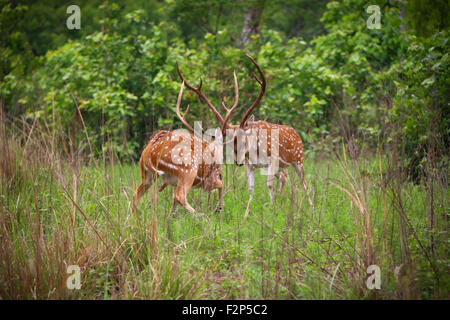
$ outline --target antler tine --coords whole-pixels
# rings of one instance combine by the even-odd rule
[[[266,80],[263,73],[261,69],[255,60],[248,54],[247,55],[257,69],[260,75],[261,79],[261,80],[257,78],[255,74],[252,71],[252,77],[260,84],[261,88],[260,92],[256,100],[246,112],[244,116],[241,121],[240,126],[241,130],[243,128],[248,117],[253,110],[255,108],[258,106],[265,92],[266,86]]]
[[[224,134],[227,127],[228,121],[231,114],[237,106],[239,101],[239,91],[237,78],[236,73],[237,72],[233,71],[234,80],[235,92],[235,100],[233,105],[229,110],[225,105],[223,101],[222,100],[222,105],[226,112],[222,129],[222,133]]]
[[[194,133],[195,133],[194,129],[188,124],[185,118],[189,110],[189,104],[184,113],[184,116],[181,116],[180,109],[181,100],[184,88],[184,86],[185,82],[183,81],[181,85],[180,90],[177,101],[176,107],[176,111],[177,115],[182,122],[188,129]]]
[[[185,83],[188,88],[195,92],[197,92],[201,90],[202,84],[202,79],[200,79],[200,83],[198,87],[196,88],[187,82],[187,81],[182,74],[179,68],[178,62],[176,62],[177,71],[179,75],[181,80]]]
[[[200,83],[198,87],[196,88],[192,86],[192,85],[188,83],[180,71],[178,63],[176,63],[177,69],[177,71],[182,81],[185,82],[186,86],[191,90],[195,92],[198,96],[200,96],[203,100],[208,106],[222,125],[224,123],[224,119],[201,90],[202,86],[202,79],[200,79]]]
[[[254,72],[252,72],[251,75],[261,86],[263,85],[262,81],[258,79]]]

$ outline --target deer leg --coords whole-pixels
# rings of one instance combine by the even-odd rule
[[[147,171],[144,167],[142,163],[141,164],[141,183],[138,187],[134,195],[134,206],[137,206],[141,197],[145,194],[150,187],[151,186],[152,178],[153,176],[151,172]]]
[[[269,189],[270,200],[273,205],[274,201],[274,189],[273,184],[274,176],[269,174],[268,177],[267,181],[267,185]]]
[[[186,196],[187,198],[187,194],[192,186],[195,179],[196,173],[195,171],[194,173],[190,175],[182,176],[178,177],[178,182],[177,186],[175,190],[175,195],[174,195],[176,202],[180,203],[183,207],[191,213],[195,213],[195,209],[192,208],[187,201]]]
[[[224,201],[223,196],[223,188],[219,188],[221,189],[218,189],[219,195],[219,201],[215,211],[219,213],[222,211]]]
[[[299,176],[302,183],[308,199],[308,203],[312,206],[312,202],[309,196],[306,182],[304,178],[304,168],[302,163],[293,164],[296,171]]]
[[[144,182],[142,182],[137,189],[134,196],[134,205],[137,206],[143,194],[145,194],[148,190],[150,188],[151,184]]]
[[[270,200],[273,205],[274,201],[274,189],[273,185],[274,175],[272,163],[271,165],[270,163],[267,169],[268,178],[267,179],[267,185],[269,189]]]
[[[254,186],[255,174],[253,166],[249,165],[247,165],[246,168],[248,179],[248,190],[250,195],[249,198],[249,202],[252,200],[254,192]]]
[[[280,194],[283,194],[284,192],[285,182],[286,184],[287,178],[287,173],[283,171],[278,171],[275,176],[277,177],[281,184],[280,190]]]
[[[173,212],[175,209],[177,202],[175,194],[176,194],[174,191],[172,205],[170,211],[171,212]]]
[[[164,182],[166,183],[162,183],[164,184],[159,188],[158,192],[162,192],[168,185],[168,183]]]

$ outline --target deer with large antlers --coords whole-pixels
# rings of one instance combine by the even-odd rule
[[[187,87],[198,95],[207,105],[222,125],[222,130],[223,136],[228,138],[231,136],[227,143],[233,143],[235,163],[239,165],[245,164],[248,178],[248,186],[250,195],[249,200],[249,204],[253,197],[254,191],[255,168],[267,168],[267,185],[269,189],[270,197],[272,204],[274,200],[274,190],[273,181],[275,176],[281,181],[281,192],[283,192],[285,183],[287,179],[287,173],[282,170],[291,165],[292,165],[299,176],[308,197],[308,203],[313,204],[308,195],[307,186],[304,177],[303,154],[303,145],[302,140],[298,133],[290,126],[270,123],[261,120],[256,122],[253,115],[250,116],[251,112],[258,106],[266,90],[266,79],[260,67],[250,55],[247,55],[258,71],[260,79],[252,72],[252,77],[257,81],[261,88],[257,98],[245,113],[239,125],[235,125],[228,123],[228,119],[237,106],[237,100],[231,109],[227,109],[222,101],[222,105],[226,112],[225,118],[220,114],[211,102],[202,91],[202,81],[200,78],[200,83],[198,87],[194,87],[186,81],[177,64],[177,70],[180,77]],[[265,154],[268,161],[251,161],[250,154]],[[246,139],[245,143],[239,143],[239,137],[248,137],[256,133],[256,139]],[[238,90],[236,74],[234,73],[236,96],[238,96]]]
[[[219,202],[216,209],[217,213],[221,211],[223,206],[222,179],[222,170],[221,161],[213,161],[219,153],[221,156],[221,151],[215,142],[207,141],[196,135],[193,128],[187,123],[186,118],[189,109],[189,105],[181,117],[180,107],[184,86],[184,82],[182,82],[177,102],[177,116],[192,134],[183,129],[173,130],[174,131],[161,130],[157,132],[153,136],[143,151],[140,160],[140,165],[142,182],[137,189],[134,196],[134,204],[136,207],[142,195],[150,188],[154,177],[164,177],[164,183],[158,191],[162,191],[167,185],[171,185],[175,186],[173,198],[172,210],[175,208],[176,204],[180,204],[191,213],[196,213],[187,201],[186,197],[189,191],[193,187],[200,187],[207,192],[215,189],[219,189]],[[220,135],[220,129],[216,129],[216,135]]]

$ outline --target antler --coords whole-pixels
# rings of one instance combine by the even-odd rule
[[[184,88],[184,80],[181,85],[180,91],[178,97],[176,107],[176,112],[179,118],[182,122],[188,129],[194,133],[195,133],[193,128],[188,124],[185,118],[189,110],[189,104],[184,113],[184,116],[181,116],[180,109],[181,100]]]
[[[238,105],[239,97],[239,93],[237,77],[235,71],[233,71],[234,80],[235,90],[235,100],[233,105],[229,110],[225,105],[223,101],[222,100],[222,105],[226,112],[226,114],[224,120],[222,129],[222,133],[224,134],[227,127],[228,121],[231,114],[237,106]]]
[[[261,100],[265,92],[266,86],[266,80],[263,73],[261,69],[254,59],[248,54],[247,55],[250,59],[257,69],[261,77],[261,80],[257,78],[257,77],[252,71],[252,77],[260,84],[261,88],[261,90],[257,98],[250,108],[247,110],[244,116],[241,121],[240,126],[241,130],[243,128],[248,117],[253,110],[253,109],[257,107]]]
[[[204,94],[201,90],[202,85],[202,81],[200,78],[200,83],[198,87],[196,88],[189,84],[181,73],[178,63],[176,63],[177,69],[177,71],[181,79],[186,85],[189,89],[193,91],[199,96],[203,99],[203,100],[209,107],[223,126],[224,123],[224,119]]]

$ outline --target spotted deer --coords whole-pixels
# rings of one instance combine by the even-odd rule
[[[281,193],[283,193],[284,188],[288,175],[283,170],[291,164],[299,176],[308,197],[308,202],[312,204],[304,177],[303,152],[303,145],[302,140],[298,133],[290,126],[270,123],[262,120],[256,121],[251,113],[259,104],[266,90],[266,79],[260,67],[254,59],[249,55],[247,55],[259,73],[260,79],[252,72],[252,77],[257,81],[261,88],[257,98],[253,103],[246,111],[238,126],[228,123],[228,119],[236,107],[235,105],[229,109],[222,103],[222,105],[226,112],[225,118],[220,114],[211,102],[202,91],[202,79],[198,87],[192,86],[183,76],[177,63],[177,70],[180,77],[187,87],[198,95],[207,105],[222,125],[224,139],[227,139],[228,143],[233,143],[234,155],[234,160],[237,165],[245,164],[248,178],[249,202],[252,200],[254,192],[255,168],[267,168],[267,185],[269,189],[271,203],[273,203],[275,194],[273,182],[275,176],[281,181]],[[263,162],[251,161],[250,155],[253,153],[260,154],[260,151],[264,152],[268,161]],[[245,143],[239,143],[239,138],[246,137]],[[251,141],[247,138],[252,135],[257,137]],[[235,73],[235,86],[237,91],[237,81]]]
[[[189,191],[192,187],[199,187],[208,192],[218,188],[219,196],[219,201],[215,212],[220,212],[223,206],[222,179],[222,170],[221,161],[213,161],[220,150],[215,142],[205,140],[198,136],[192,127],[187,123],[186,118],[189,109],[189,105],[186,109],[183,116],[181,116],[180,107],[184,86],[184,81],[181,86],[176,105],[177,115],[186,127],[191,133],[184,129],[180,129],[171,131],[164,130],[160,130],[154,134],[143,151],[140,160],[140,165],[142,182],[137,189],[134,195],[134,205],[136,206],[142,196],[150,187],[155,178],[160,177],[164,178],[164,183],[158,191],[162,191],[167,185],[171,185],[175,186],[171,212],[178,203],[191,213],[195,213],[195,209],[188,203],[186,198]],[[220,128],[216,128],[216,135],[221,135]],[[209,160],[204,156],[209,155]]]

